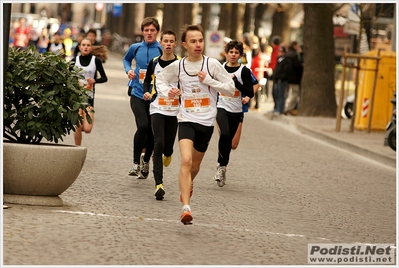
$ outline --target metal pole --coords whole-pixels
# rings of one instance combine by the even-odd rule
[[[4,3],[3,6],[3,26],[4,24],[3,33],[3,82],[4,84],[3,93],[5,92],[6,82],[6,74],[8,62],[8,58],[9,38],[10,30],[11,10],[11,3]]]
[[[355,96],[353,106],[353,114],[351,120],[349,132],[352,133],[354,132],[354,123],[356,115],[357,97],[358,87],[359,79],[360,63],[361,59],[359,58],[357,61],[356,70],[355,87],[355,93],[354,91]]]
[[[344,52],[343,56],[344,60],[342,71],[342,75],[341,88],[340,97],[339,101],[338,106],[336,117],[337,121],[336,122],[336,132],[340,132],[341,124],[341,114],[343,105],[344,97],[345,92],[344,91],[346,76],[346,66],[347,60],[345,52]]]
[[[376,64],[374,76],[374,80],[373,85],[371,98],[370,103],[370,111],[368,119],[367,129],[367,133],[370,133],[371,131],[371,124],[373,112],[374,101],[376,85],[378,77],[378,75],[379,63],[380,59],[376,59]],[[378,52],[378,56],[380,56],[381,49],[379,49]]]

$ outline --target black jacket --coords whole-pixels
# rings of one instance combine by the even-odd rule
[[[297,52],[293,49],[289,49],[285,56],[291,59],[292,65],[291,71],[290,72],[288,76],[288,83],[293,84],[300,84],[302,76],[303,70],[303,65],[298,56]]]
[[[272,80],[276,82],[279,81],[288,81],[288,78],[292,68],[292,62],[290,58],[285,56],[281,56],[279,57],[278,57],[276,66],[275,67],[274,71],[271,77]]]

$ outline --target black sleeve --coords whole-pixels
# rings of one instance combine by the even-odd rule
[[[99,73],[101,77],[99,78],[96,77],[95,79],[96,83],[104,83],[108,81],[108,79],[104,70],[101,59],[100,59],[96,57],[95,59],[96,69],[98,73]]]
[[[153,65],[153,59],[151,59],[147,67],[146,75],[144,81],[150,83],[152,82],[153,68],[154,70]]]
[[[150,88],[152,80],[153,70],[153,63],[154,65],[153,59],[151,59],[147,67],[146,75],[144,79],[143,86],[143,93],[150,92]]]
[[[245,95],[251,98],[254,96],[253,86],[251,72],[248,68],[244,67],[242,70],[241,77],[243,84],[242,84],[238,81],[236,77],[233,78],[235,85],[235,87],[239,90]]]
[[[80,44],[77,44],[74,50],[74,57],[77,57],[79,52],[80,52],[79,45]]]

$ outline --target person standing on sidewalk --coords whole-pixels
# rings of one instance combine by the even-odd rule
[[[150,110],[152,129],[154,137],[153,164],[153,171],[155,183],[155,196],[157,200],[163,200],[165,193],[163,182],[163,164],[166,168],[171,163],[174,144],[177,131],[177,115],[179,108],[179,97],[169,98],[156,90],[155,82],[157,75],[167,66],[180,58],[174,54],[174,50],[177,45],[176,33],[170,30],[165,30],[161,33],[160,42],[162,49],[162,55],[151,60],[148,65],[145,79],[144,80],[144,100],[152,100],[150,106]],[[172,85],[178,87],[177,82]]]
[[[204,45],[204,36],[202,27],[199,25],[185,25],[182,35],[182,44],[187,51],[188,55],[181,60],[173,62],[168,66],[157,76],[156,85],[159,92],[171,98],[181,95],[181,103],[177,117],[178,119],[178,136],[181,158],[181,163],[179,175],[179,181],[181,196],[181,201],[183,205],[182,213],[180,219],[183,224],[189,224],[193,218],[191,212],[190,201],[192,193],[192,186],[193,181],[200,169],[200,165],[204,156],[213,133],[217,112],[217,103],[218,91],[231,97],[234,93],[235,89],[234,82],[229,74],[223,67],[217,59],[211,58],[203,55]],[[177,88],[170,84],[179,81],[180,89]]]
[[[149,163],[154,146],[153,133],[151,127],[151,118],[149,112],[150,101],[143,99],[144,90],[143,85],[149,61],[162,53],[162,48],[156,38],[160,28],[158,20],[152,17],[147,17],[142,21],[141,28],[144,38],[142,42],[136,43],[131,45],[123,58],[124,69],[129,79],[128,86],[128,94],[130,97],[130,105],[134,115],[137,129],[133,141],[133,165],[128,174],[132,176],[138,176],[139,179],[147,179],[149,172]],[[132,69],[132,62],[135,58],[135,70]],[[145,153],[142,154],[143,149],[145,149]]]
[[[252,98],[254,94],[252,79],[251,70],[238,62],[239,58],[243,55],[243,43],[236,40],[231,40],[225,47],[227,62],[223,66],[231,76],[234,82],[236,88],[233,97],[227,96],[223,93],[219,93],[219,99],[217,103],[217,116],[216,118],[219,129],[220,135],[218,143],[218,160],[217,171],[214,177],[214,179],[219,187],[223,187],[225,185],[226,177],[226,168],[229,162],[229,159],[232,148],[232,142],[238,127],[243,118],[243,105],[242,97],[244,94],[246,98]]]
[[[286,54],[286,57],[290,58],[292,63],[292,68],[290,73],[288,77],[288,94],[285,103],[285,108],[284,113],[287,114],[296,115],[298,111],[297,111],[300,95],[299,95],[302,76],[303,70],[303,64],[300,57],[299,52],[299,45],[297,41],[293,41],[290,45]]]
[[[280,115],[284,114],[285,102],[285,96],[288,83],[288,77],[292,69],[291,59],[285,56],[286,52],[286,48],[282,45],[279,50],[279,55],[276,66],[272,75],[271,78],[273,81],[273,87],[275,107],[272,111],[268,111],[274,115]]]
[[[88,89],[87,93],[89,97],[89,105],[86,109],[90,114],[91,122],[87,121],[86,114],[83,110],[79,111],[80,114],[83,118],[83,123],[76,129],[74,133],[74,137],[75,145],[81,145],[82,139],[82,131],[88,134],[91,133],[92,129],[94,125],[94,113],[92,112],[94,105],[95,88],[95,84],[100,83],[104,83],[108,81],[107,77],[100,59],[91,54],[92,50],[92,45],[89,39],[83,39],[79,46],[80,46],[81,55],[76,57],[71,60],[72,64],[83,69],[82,74],[86,79],[80,82]],[[100,75],[100,78],[97,78],[97,71]]]

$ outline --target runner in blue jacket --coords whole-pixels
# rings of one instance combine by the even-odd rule
[[[143,85],[149,61],[162,53],[162,48],[156,39],[160,28],[158,21],[152,17],[147,17],[142,21],[141,28],[144,38],[142,42],[131,45],[123,58],[124,69],[129,78],[128,87],[128,94],[130,96],[130,105],[135,118],[137,130],[134,136],[133,145],[133,165],[128,174],[132,176],[137,176],[141,179],[147,179],[149,172],[149,163],[154,145],[154,140],[151,125],[151,118],[149,112],[150,101],[143,99],[144,90]],[[133,59],[136,61],[134,71],[131,66]],[[145,153],[142,154],[143,149],[145,149]]]

